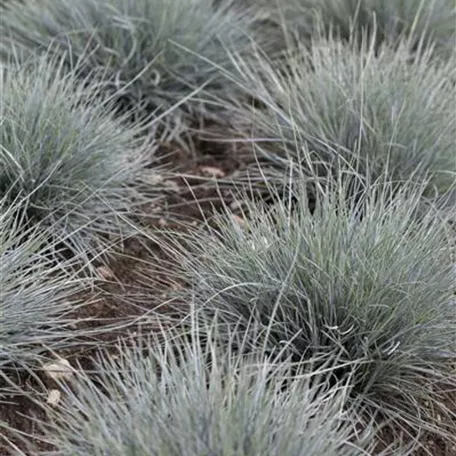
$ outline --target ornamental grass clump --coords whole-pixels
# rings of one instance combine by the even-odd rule
[[[117,98],[120,106],[134,111],[137,115],[172,110],[176,116],[165,116],[165,122],[172,118],[178,123],[183,114],[196,109],[204,112],[208,106],[201,102],[199,94],[191,105],[186,101],[203,88],[205,92],[218,98],[236,88],[220,78],[218,66],[226,66],[232,69],[226,48],[236,49],[241,53],[249,49],[254,32],[251,14],[232,7],[231,0],[227,0],[215,7],[212,0],[98,0],[27,1],[23,6],[12,3],[1,11],[4,25],[0,38],[1,52],[5,55],[47,51],[50,47],[53,53],[66,56],[67,63],[80,62],[80,73],[84,76],[95,71],[100,80],[106,81],[105,89]]]
[[[142,346],[130,348],[120,346],[116,359],[109,355],[102,355],[97,362],[93,378],[86,374],[78,376],[78,383],[65,393],[65,399],[56,409],[49,411],[54,422],[48,428],[48,438],[60,455],[113,455],[189,456],[212,455],[222,456],[293,455],[351,456],[365,454],[354,435],[350,420],[342,408],[344,393],[342,385],[331,390],[315,381],[305,380],[288,382],[287,388],[283,388],[288,367],[233,354],[229,347],[222,347],[195,334],[189,337],[172,336],[168,332],[163,345],[149,345],[145,354]]]
[[[454,53],[454,46],[456,39],[455,23],[456,19],[456,5],[454,0],[341,0],[263,0],[258,3],[271,22],[284,28],[286,33],[296,34],[301,42],[309,43],[315,35],[322,32],[326,34],[335,33],[343,40],[347,40],[366,34],[374,40],[377,46],[385,42],[395,46],[402,40],[407,40],[413,48],[430,45],[434,46],[434,54],[444,57]]]
[[[75,343],[76,336],[83,333],[74,330],[75,317],[70,318],[70,313],[76,311],[79,305],[76,294],[87,287],[89,283],[86,279],[77,279],[70,271],[75,265],[71,262],[55,264],[46,255],[43,245],[48,245],[50,234],[35,227],[29,230],[23,230],[23,215],[16,205],[10,206],[3,198],[0,202],[0,374],[1,380],[13,370],[15,373],[19,369],[30,369],[39,367],[49,351],[65,348]]]
[[[407,432],[426,430],[447,436],[451,433],[437,417],[449,416],[452,412],[447,410],[443,384],[453,389],[456,385],[450,362],[456,356],[455,271],[446,222],[433,210],[424,211],[421,205],[422,186],[408,185],[399,190],[393,185],[383,183],[366,188],[348,178],[318,188],[309,200],[304,186],[294,189],[285,203],[277,195],[274,207],[247,204],[246,215],[241,226],[230,217],[220,219],[219,226],[209,236],[206,231],[196,232],[186,239],[182,257],[190,287],[185,302],[194,302],[195,311],[203,322],[211,321],[215,314],[220,318],[220,337],[228,344],[228,337],[223,338],[223,328],[237,332],[253,353],[260,349],[273,356],[283,356],[298,364],[309,359],[335,363],[328,376],[339,381],[350,377],[352,402],[362,404],[374,417],[394,424],[392,429]],[[169,240],[179,246],[174,234]]]
[[[373,180],[388,173],[390,180],[428,182],[427,195],[443,194],[453,186],[456,178],[455,142],[456,126],[456,111],[453,104],[456,98],[455,67],[454,62],[433,63],[429,49],[412,55],[405,42],[395,51],[385,45],[376,51],[372,41],[364,40],[359,51],[357,43],[344,44],[336,40],[316,39],[310,51],[303,47],[289,54],[282,69],[259,52],[255,60],[247,61],[237,56],[232,57],[237,63],[237,72],[229,76],[237,80],[244,89],[260,102],[256,106],[246,105],[233,106],[237,141],[246,140],[253,148],[259,159],[273,165],[280,170],[289,166],[290,161],[303,164],[303,168],[321,169],[322,173],[342,167],[351,166],[358,172]]]
[[[0,197],[20,205],[25,214],[24,223],[31,225],[38,223],[53,229],[54,241],[60,242],[76,255],[96,256],[106,245],[110,236],[120,236],[130,228],[123,220],[140,198],[135,186],[141,175],[144,141],[137,138],[139,128],[133,127],[127,128],[121,118],[114,117],[112,103],[102,98],[96,86],[86,81],[79,82],[74,73],[63,71],[63,60],[41,57],[21,64],[12,61],[3,66],[0,76]]]

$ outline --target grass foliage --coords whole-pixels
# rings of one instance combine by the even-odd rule
[[[83,288],[84,281],[71,276],[71,263],[56,265],[46,258],[42,246],[48,243],[49,239],[43,230],[38,231],[36,227],[31,230],[24,231],[21,213],[13,206],[8,207],[4,198],[1,202],[0,221],[0,377],[11,369],[36,367],[47,349],[56,349],[68,346],[76,332],[71,330],[68,325],[71,321],[67,314],[78,306],[74,294]]]
[[[73,73],[64,73],[62,60],[41,57],[22,65],[12,61],[5,65],[0,76],[0,114],[1,118],[0,141],[0,196],[11,202],[20,203],[29,224],[40,222],[54,229],[54,239],[63,243],[74,252],[79,254],[91,252],[103,244],[102,236],[119,235],[122,224],[119,214],[125,214],[132,209],[134,191],[129,187],[139,177],[142,153],[136,129],[123,127],[122,119],[114,118],[111,103],[103,100],[95,86],[77,80]]]
[[[56,2],[52,0],[28,1],[20,7],[14,4],[1,12],[4,24],[0,41],[3,54],[8,55],[19,50],[23,53],[42,51],[50,49],[59,55],[65,55],[67,62],[80,62],[82,75],[95,74],[106,83],[105,89],[119,97],[122,105],[138,113],[145,109],[145,113],[158,109],[162,111],[170,108],[203,87],[208,93],[219,96],[234,89],[221,80],[217,66],[229,65],[230,61],[225,47],[236,48],[240,53],[250,47],[250,34],[254,34],[253,20],[250,14],[236,12],[228,0],[215,7],[212,0],[81,0],[77,2],[66,0]],[[183,108],[196,108],[196,102],[192,106],[187,102]]]
[[[95,377],[83,376],[57,415],[51,410],[56,419],[51,427],[51,438],[60,455],[115,455],[188,456],[213,455],[223,456],[292,455],[352,456],[364,454],[356,445],[356,441],[348,444],[348,439],[352,433],[346,414],[341,410],[342,387],[325,392],[324,386],[306,380],[291,382],[286,390],[282,389],[288,366],[263,363],[256,359],[245,360],[213,342],[204,342],[196,332],[189,338],[165,336],[167,341],[144,356],[140,347],[127,349],[120,345],[118,360],[104,355],[98,362]]]
[[[429,182],[428,194],[443,193],[452,187],[456,178],[455,146],[456,114],[454,107],[456,92],[454,62],[433,64],[430,52],[425,50],[412,56],[406,43],[394,51],[386,46],[375,52],[372,41],[363,41],[361,50],[354,44],[345,45],[335,40],[316,40],[310,52],[303,47],[289,55],[285,62],[285,71],[259,53],[257,59],[248,61],[234,56],[238,66],[235,77],[244,89],[261,103],[261,107],[241,106],[234,116],[237,134],[254,142],[254,149],[258,155],[282,169],[288,167],[289,161],[304,163],[304,167],[311,163],[324,172],[329,168],[352,166],[357,171],[366,175],[368,169],[373,180],[386,173],[391,181],[415,179]]]
[[[360,36],[367,33],[379,46],[383,41],[393,45],[404,39],[408,41],[413,48],[422,45],[431,45],[442,55],[447,56],[454,51],[454,45],[456,38],[455,22],[456,18],[456,5],[454,0],[381,0],[287,0],[283,1],[271,0],[264,0],[260,3],[270,20],[285,28],[286,32],[296,33],[301,41],[310,42],[315,35],[321,32],[328,33],[335,32],[343,40],[349,40],[355,36]]]
[[[260,0],[249,6],[233,0],[0,0],[0,193],[0,400],[15,401],[28,415],[30,400],[47,413],[44,423],[11,420],[0,410],[1,441],[16,453],[109,456],[155,455],[160,456],[358,456],[372,454],[403,455],[454,443],[456,330],[455,205],[456,65],[455,0]],[[72,360],[72,376],[51,385],[39,370],[50,355]],[[136,236],[135,242],[96,271],[104,285],[82,272],[99,265],[126,236]],[[224,206],[237,213],[213,216],[209,208],[217,181]],[[189,194],[198,195],[204,223],[192,224]],[[242,199],[234,202],[227,186],[230,178]],[[179,315],[172,303],[185,315],[174,330],[168,327]],[[41,436],[50,452],[44,453],[35,445]],[[166,321],[167,332],[157,333],[157,322]],[[110,342],[128,336],[116,349]],[[44,434],[32,435],[39,423]],[[244,192],[247,173],[251,193]],[[144,327],[156,331],[147,338]],[[101,346],[98,358],[88,359]],[[183,172],[172,176],[170,167]]]
[[[349,199],[348,183],[318,189],[316,201],[309,201],[302,187],[290,197],[290,204],[279,199],[272,209],[250,204],[243,229],[231,217],[220,220],[220,226],[209,237],[205,232],[192,234],[185,242],[189,252],[184,263],[192,286],[186,299],[194,299],[197,314],[206,323],[218,315],[229,333],[235,331],[247,340],[251,334],[250,351],[264,350],[271,355],[288,358],[297,363],[311,359],[337,363],[332,375],[339,380],[350,378],[352,400],[363,404],[374,415],[386,416],[401,427],[405,425],[420,429],[425,428],[444,433],[444,426],[433,416],[432,407],[445,408],[445,401],[433,384],[446,380],[455,387],[448,361],[455,353],[455,279],[454,260],[448,247],[445,226],[433,210],[424,215],[420,206],[421,189],[408,185],[392,198],[393,186],[375,185],[362,193],[359,185],[356,199]]]

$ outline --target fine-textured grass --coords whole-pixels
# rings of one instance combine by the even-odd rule
[[[293,0],[260,0],[257,4],[263,9],[270,21],[284,28],[286,33],[296,33],[301,42],[309,42],[319,33],[336,33],[341,40],[348,40],[366,33],[379,45],[384,42],[394,45],[405,38],[413,48],[423,45],[432,45],[440,55],[447,56],[454,51],[454,47],[456,40],[456,3],[452,0]]]
[[[23,230],[21,211],[17,211],[15,206],[9,206],[4,199],[0,202],[0,378],[12,369],[37,367],[46,350],[67,347],[77,333],[68,326],[74,321],[69,318],[68,313],[77,309],[76,293],[88,285],[85,279],[77,279],[71,275],[72,264],[68,262],[57,265],[46,258],[42,245],[47,245],[49,238],[42,229]]]
[[[309,161],[324,171],[347,163],[363,175],[369,170],[372,180],[388,173],[390,180],[406,180],[429,181],[427,194],[444,193],[454,184],[456,176],[455,144],[456,124],[456,111],[453,104],[456,98],[455,69],[454,61],[434,64],[428,49],[411,55],[409,46],[404,43],[395,50],[385,46],[376,51],[371,40],[362,40],[361,49],[354,42],[346,45],[337,40],[316,39],[311,50],[302,47],[285,58],[283,69],[262,54],[250,61],[234,56],[238,68],[234,76],[247,92],[260,101],[261,105],[233,108],[233,123],[237,125],[235,134],[255,143],[253,147],[259,157],[279,167],[288,167],[290,158],[295,163]]]
[[[0,0],[0,177],[0,401],[25,393],[21,379],[34,377],[29,387],[49,387],[37,370],[53,355],[71,359],[73,374],[68,384],[52,384],[62,392],[59,403],[44,405],[49,417],[43,424],[45,442],[55,447],[43,454],[25,429],[14,429],[0,416],[6,444],[21,444],[33,454],[115,456],[309,456],[356,456],[377,454],[394,439],[385,455],[412,454],[428,438],[453,442],[456,340],[456,275],[455,262],[456,129],[455,0],[257,0],[249,6],[235,0]],[[141,210],[185,206],[173,196],[150,206],[140,192],[156,193],[158,183],[169,184],[159,173],[153,151],[199,129],[202,136],[217,131],[259,161],[251,182],[259,175],[270,199],[253,191],[228,207],[245,210],[241,217],[202,215],[211,221],[201,227],[151,235],[154,269],[144,272],[148,261],[134,248],[139,257],[98,272],[115,275],[120,287],[105,287],[106,304],[122,304],[136,289],[148,321],[152,304],[162,299],[171,321],[185,313],[178,333],[168,331],[146,338],[138,329],[127,342],[101,353],[90,373],[80,344],[93,347],[100,331],[124,337],[132,321],[107,327],[97,316],[117,321],[114,305],[80,313],[78,305],[92,295],[93,278],[76,278],[126,235],[138,232],[131,219]],[[203,145],[187,168],[218,172],[219,143],[212,152]],[[80,324],[83,315],[94,315],[94,325]],[[146,288],[153,294],[148,305],[143,300]],[[195,179],[190,179],[190,191],[197,195]],[[81,354],[85,368],[72,361]],[[244,162],[232,175],[243,175]],[[44,398],[36,391],[36,407]]]
[[[65,54],[68,62],[79,62],[82,75],[96,71],[100,78],[107,82],[105,89],[119,97],[122,105],[135,110],[136,114],[153,110],[166,110],[179,103],[203,86],[208,93],[219,96],[230,91],[230,85],[221,79],[217,67],[230,64],[225,47],[234,48],[241,53],[250,47],[251,37],[254,33],[252,16],[244,11],[237,12],[228,0],[215,7],[212,0],[81,0],[77,2],[66,0],[56,2],[52,0],[36,1],[31,0],[20,6],[13,3],[1,12],[4,26],[0,37],[2,55],[20,51],[24,53],[52,49],[54,53]],[[196,101],[191,106],[187,103],[182,108],[186,111],[199,108],[204,111],[204,107]],[[177,110],[176,115],[181,115],[183,110]]]
[[[74,253],[87,255],[105,244],[108,235],[122,235],[122,216],[131,211],[135,196],[134,187],[129,188],[140,176],[143,154],[143,141],[137,140],[138,128],[125,128],[121,118],[113,117],[111,102],[102,99],[96,87],[87,81],[79,82],[73,73],[62,70],[62,60],[41,57],[22,64],[12,61],[3,67],[0,77],[0,196],[6,198],[7,202],[19,201],[26,215],[25,222],[31,224],[39,222],[53,227],[54,240],[61,242]]]
[[[211,234],[195,232],[186,239],[185,267],[192,288],[185,300],[194,299],[198,315],[206,322],[218,313],[225,326],[245,337],[252,333],[251,351],[261,347],[271,354],[283,353],[297,363],[312,357],[336,361],[334,377],[341,379],[351,376],[352,387],[351,398],[367,407],[373,414],[386,417],[401,428],[427,429],[444,434],[448,431],[433,412],[439,407],[445,416],[445,400],[436,384],[440,381],[456,386],[450,375],[449,359],[455,355],[456,344],[455,307],[455,270],[444,223],[433,210],[423,213],[420,203],[422,189],[408,184],[399,191],[391,185],[384,184],[365,189],[347,178],[347,184],[338,183],[316,190],[316,201],[308,201],[303,187],[292,192],[289,204],[277,198],[277,204],[269,209],[249,204],[245,224],[241,227],[230,218],[220,220],[220,227]],[[348,196],[355,193],[356,199]]]
[[[222,347],[211,341],[205,343],[195,331],[190,338],[170,337],[160,346],[149,347],[149,352],[145,357],[140,347],[127,349],[120,345],[117,359],[105,354],[97,363],[97,373],[92,380],[89,375],[78,376],[78,382],[68,393],[68,398],[51,415],[55,418],[49,433],[50,441],[56,445],[56,455],[127,456],[140,455],[161,456],[199,456],[204,455],[235,456],[309,456],[347,456],[364,454],[357,446],[356,438],[349,445],[348,440],[353,431],[342,407],[344,392],[342,387],[329,390],[317,380],[313,382],[305,380],[291,382],[283,389],[284,380],[288,370],[287,365],[275,365],[256,359],[243,359],[234,355],[228,347]]]

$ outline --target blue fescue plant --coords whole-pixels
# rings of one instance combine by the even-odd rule
[[[45,51],[51,47],[56,54],[65,55],[68,62],[80,62],[80,71],[83,76],[95,72],[105,83],[105,89],[119,97],[119,104],[135,110],[135,114],[165,111],[180,104],[183,109],[175,109],[175,122],[186,111],[197,109],[206,110],[207,106],[196,101],[190,106],[186,99],[203,88],[209,94],[220,96],[234,88],[221,79],[217,67],[231,64],[226,48],[234,48],[241,52],[250,48],[252,36],[256,35],[252,15],[232,7],[231,0],[224,1],[215,7],[212,0],[83,0],[77,2],[66,0],[56,2],[51,0],[37,1],[31,0],[22,5],[13,2],[1,11],[4,26],[0,35],[1,51],[4,55]]]
[[[253,357],[245,358],[214,342],[216,330],[211,329],[202,336],[196,329],[190,336],[178,336],[172,331],[167,334],[163,343],[150,343],[146,346],[126,347],[120,344],[118,354],[99,356],[93,376],[86,374],[78,375],[78,381],[64,392],[64,401],[49,413],[54,420],[48,428],[48,440],[56,447],[56,454],[131,456],[138,454],[157,456],[198,456],[202,455],[237,456],[279,455],[296,456],[318,455],[341,456],[361,455],[369,441],[360,442],[353,433],[352,424],[342,406],[345,391],[341,384],[330,390],[316,380],[291,381],[284,390],[289,365]]]
[[[454,0],[328,0],[260,0],[257,5],[269,20],[284,29],[285,33],[291,35],[296,34],[300,42],[310,42],[315,35],[322,32],[326,34],[335,33],[343,40],[347,40],[366,34],[374,40],[377,45],[386,42],[391,45],[395,45],[402,40],[407,40],[413,49],[423,45],[433,45],[436,54],[444,57],[454,53],[454,46],[456,39],[456,5]]]
[[[456,177],[455,143],[456,123],[456,111],[454,107],[456,92],[454,60],[434,63],[430,49],[425,49],[412,53],[408,44],[403,42],[395,51],[386,45],[376,50],[373,41],[365,39],[347,44],[335,39],[316,38],[310,50],[303,46],[298,49],[292,49],[280,67],[259,51],[256,59],[247,60],[233,54],[238,70],[228,77],[237,80],[244,90],[259,102],[255,106],[244,104],[233,108],[234,138],[247,140],[260,160],[264,160],[283,171],[291,161],[313,169],[320,167],[324,172],[348,166],[374,180],[387,172],[391,179],[399,181],[413,179],[420,182],[428,181],[427,195],[443,194],[453,187]]]
[[[50,233],[36,227],[26,230],[23,225],[23,213],[18,205],[12,205],[3,198],[0,202],[0,378],[6,377],[11,370],[40,368],[46,352],[66,348],[75,343],[76,335],[82,335],[70,327],[76,322],[75,317],[69,316],[76,311],[79,305],[76,295],[88,287],[88,279],[78,278],[71,272],[75,265],[73,261],[57,264],[46,256],[46,250],[43,245],[48,246],[50,242]]]
[[[141,175],[146,143],[139,138],[138,127],[125,127],[125,119],[114,116],[111,100],[102,98],[97,86],[87,80],[79,81],[75,74],[63,69],[63,60],[44,56],[20,64],[12,60],[3,66],[0,78],[0,196],[10,202],[19,201],[26,216],[25,221],[31,225],[38,222],[53,227],[54,239],[60,241],[75,254],[96,255],[106,246],[110,236],[119,236],[126,232],[129,224],[122,221],[140,198],[135,186]]]
[[[194,303],[196,313],[205,324],[217,315],[221,319],[219,336],[228,344],[229,336],[223,337],[223,327],[229,335],[233,330],[248,341],[251,333],[250,348],[253,352],[261,349],[274,356],[285,356],[298,364],[310,358],[334,362],[336,367],[327,376],[341,380],[351,377],[351,400],[362,405],[375,417],[407,432],[431,431],[449,438],[450,431],[437,416],[452,416],[446,405],[444,383],[452,389],[456,386],[451,364],[456,354],[455,283],[454,253],[450,247],[448,225],[434,209],[423,210],[420,203],[423,186],[409,183],[398,190],[394,185],[383,182],[365,188],[361,178],[340,177],[336,183],[314,184],[312,200],[308,198],[308,187],[303,184],[291,189],[288,200],[277,194],[273,207],[248,203],[242,226],[230,216],[220,218],[216,229],[198,231],[185,238],[184,249],[178,248],[190,286],[182,300]],[[173,247],[181,243],[174,233],[170,238]]]

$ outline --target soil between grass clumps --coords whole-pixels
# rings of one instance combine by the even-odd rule
[[[136,340],[139,333],[161,328],[168,323],[176,322],[185,310],[185,302],[175,302],[175,290],[184,284],[172,273],[176,267],[176,260],[163,250],[157,242],[140,236],[126,240],[121,253],[117,253],[110,261],[108,267],[109,277],[100,284],[95,291],[88,291],[84,298],[89,304],[78,309],[73,317],[79,322],[78,327],[91,330],[90,342],[82,340],[80,346],[51,354],[68,360],[72,366],[80,366],[88,372],[93,366],[92,357],[101,348],[108,351],[119,341]],[[189,227],[202,225],[225,206],[229,207],[233,201],[229,184],[218,183],[217,176],[227,183],[233,174],[244,171],[246,166],[242,158],[237,159],[233,154],[206,144],[191,152],[185,151],[177,145],[167,145],[157,151],[161,161],[174,171],[170,178],[169,191],[160,202],[142,208],[141,222],[150,227],[179,229],[184,231]],[[29,455],[54,449],[49,444],[41,440],[42,435],[36,421],[45,420],[45,413],[39,404],[45,403],[49,389],[56,386],[40,371],[33,374],[13,372],[8,376],[10,382],[16,386],[16,391],[7,392],[0,400],[0,421],[19,432],[21,436],[7,430],[0,430],[0,455],[14,455],[19,450]],[[0,392],[9,385],[4,379],[0,384]]]

